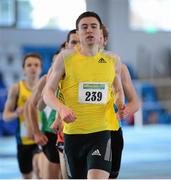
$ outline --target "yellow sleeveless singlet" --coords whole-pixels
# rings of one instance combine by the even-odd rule
[[[19,132],[16,134],[18,135],[17,140],[22,142],[19,143],[26,145],[33,144],[35,144],[35,142],[27,137],[26,126],[24,119],[24,117],[25,116],[21,115],[18,117],[19,121]],[[19,84],[19,94],[17,102],[17,107],[23,107],[26,102],[31,95],[32,91],[27,88],[24,82],[25,81],[20,81]]]
[[[119,126],[114,110],[113,106],[114,100],[112,93],[112,84],[115,77],[115,64],[116,60],[114,56],[106,52],[100,52],[95,56],[85,56],[80,54],[78,50],[74,50],[66,55],[64,54],[65,77],[61,84],[61,91],[63,95],[64,99],[65,105],[71,108],[76,114],[77,119],[72,123],[65,123],[64,128],[64,133],[69,134],[84,134],[102,131],[107,130],[118,130]]]

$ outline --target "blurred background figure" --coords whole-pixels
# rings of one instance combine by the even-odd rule
[[[17,157],[19,168],[20,171],[24,179],[30,179],[34,177],[38,178],[38,174],[33,174],[34,170],[33,161],[33,157],[36,152],[38,148],[38,147],[35,141],[30,137],[28,137],[28,132],[29,134],[31,130],[27,125],[25,120],[24,109],[25,104],[31,95],[34,87],[38,81],[40,73],[41,73],[41,58],[38,54],[32,53],[25,55],[23,59],[23,66],[22,64],[23,69],[24,79],[12,85],[8,93],[7,102],[6,100],[5,107],[3,113],[3,119],[6,121],[17,119],[16,137],[17,145]]]

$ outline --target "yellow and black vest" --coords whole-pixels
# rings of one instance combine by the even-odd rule
[[[25,122],[23,114],[19,116],[18,119],[19,122],[17,132],[17,143],[20,144],[28,145],[31,144],[35,144],[35,142],[27,137],[26,125]],[[19,84],[19,94],[17,102],[17,107],[23,107],[24,105],[31,95],[32,91],[27,88],[24,82],[25,81],[20,81]]]
[[[118,130],[119,126],[113,106],[114,102],[114,97],[112,91],[112,84],[114,80],[115,76],[115,66],[116,60],[114,56],[107,52],[100,52],[94,56],[85,56],[80,54],[78,50],[74,50],[67,54],[63,54],[64,59],[65,73],[65,77],[61,84],[61,91],[63,95],[64,99],[65,105],[71,108],[76,114],[77,119],[72,123],[65,123],[64,128],[64,133],[69,134],[84,134],[102,131],[107,130]]]

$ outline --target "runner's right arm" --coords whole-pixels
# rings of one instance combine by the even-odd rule
[[[71,109],[66,106],[57,98],[56,97],[55,93],[59,85],[60,80],[62,80],[65,74],[64,61],[62,53],[60,53],[56,58],[53,65],[52,66],[52,71],[48,78],[48,80],[45,86],[43,93],[43,98],[46,104],[59,113],[62,120],[63,120],[67,123],[73,122],[76,118],[75,114]]]

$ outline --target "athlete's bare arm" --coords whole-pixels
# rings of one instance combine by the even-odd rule
[[[121,63],[119,58],[117,57],[115,57],[116,62],[115,63],[115,77],[113,85],[115,96],[116,100],[115,98],[115,104],[116,102],[118,107],[119,107],[123,105],[124,105],[124,93],[121,80]]]
[[[46,106],[45,102],[44,101],[42,95],[41,98],[39,100],[37,104],[37,108],[39,111],[43,111],[43,110]]]
[[[16,109],[18,94],[19,96],[19,86],[18,84],[14,84],[10,89],[8,93],[7,101],[6,102],[3,114],[3,119],[6,120],[13,120],[23,113],[23,108],[20,108],[22,107]]]
[[[46,82],[46,75],[44,75],[39,81],[37,85],[36,85],[32,94],[27,102],[25,106],[26,111],[27,113],[28,111],[26,120],[29,128],[30,126],[33,133],[34,138],[37,144],[44,145],[46,144],[48,140],[46,136],[42,133],[41,132],[39,128],[38,116],[37,103],[38,105],[40,98],[41,100],[41,94]]]
[[[60,115],[61,119],[68,123],[74,121],[76,117],[74,112],[69,108],[59,101],[60,100],[56,98],[55,93],[58,87],[60,80],[62,80],[65,74],[64,62],[62,53],[60,53],[56,58],[54,63],[52,67],[52,71],[45,86],[43,93],[43,98],[46,104],[51,107],[51,108],[57,110]]]
[[[43,75],[34,89],[32,96],[30,99],[30,103],[31,103],[35,106],[41,111],[46,107],[46,105],[43,100],[42,96],[42,92],[44,87],[46,83],[47,77],[45,74],[44,77]]]
[[[125,96],[122,83],[121,74],[122,73],[121,70],[121,63],[119,58],[117,58],[117,61],[115,66],[116,68],[116,75],[115,79],[114,83],[115,82],[114,86],[115,92],[116,97],[115,102],[118,108],[117,117],[119,119],[124,119],[128,117],[130,113],[129,109],[125,103]]]
[[[48,138],[43,134],[39,128],[38,115],[37,107],[33,104],[29,102],[28,103],[28,107],[29,117],[30,122],[31,120],[32,129],[34,137],[34,139],[37,144],[44,145],[48,142]]]
[[[52,71],[52,68],[49,68],[48,72],[46,76],[46,78],[42,79],[42,81],[41,86],[40,84],[38,89],[37,90],[37,94],[38,92],[41,96],[37,102],[35,103],[38,105],[36,105],[39,110],[39,111],[43,111],[43,110],[46,106],[46,105],[43,99],[43,90],[46,83]],[[55,57],[58,55],[53,56]]]
[[[124,91],[125,96],[128,100],[127,109],[128,107],[129,114],[133,114],[134,113],[139,109],[140,103],[134,87],[131,79],[130,74],[126,65],[124,64],[122,64],[121,67],[121,79]]]

